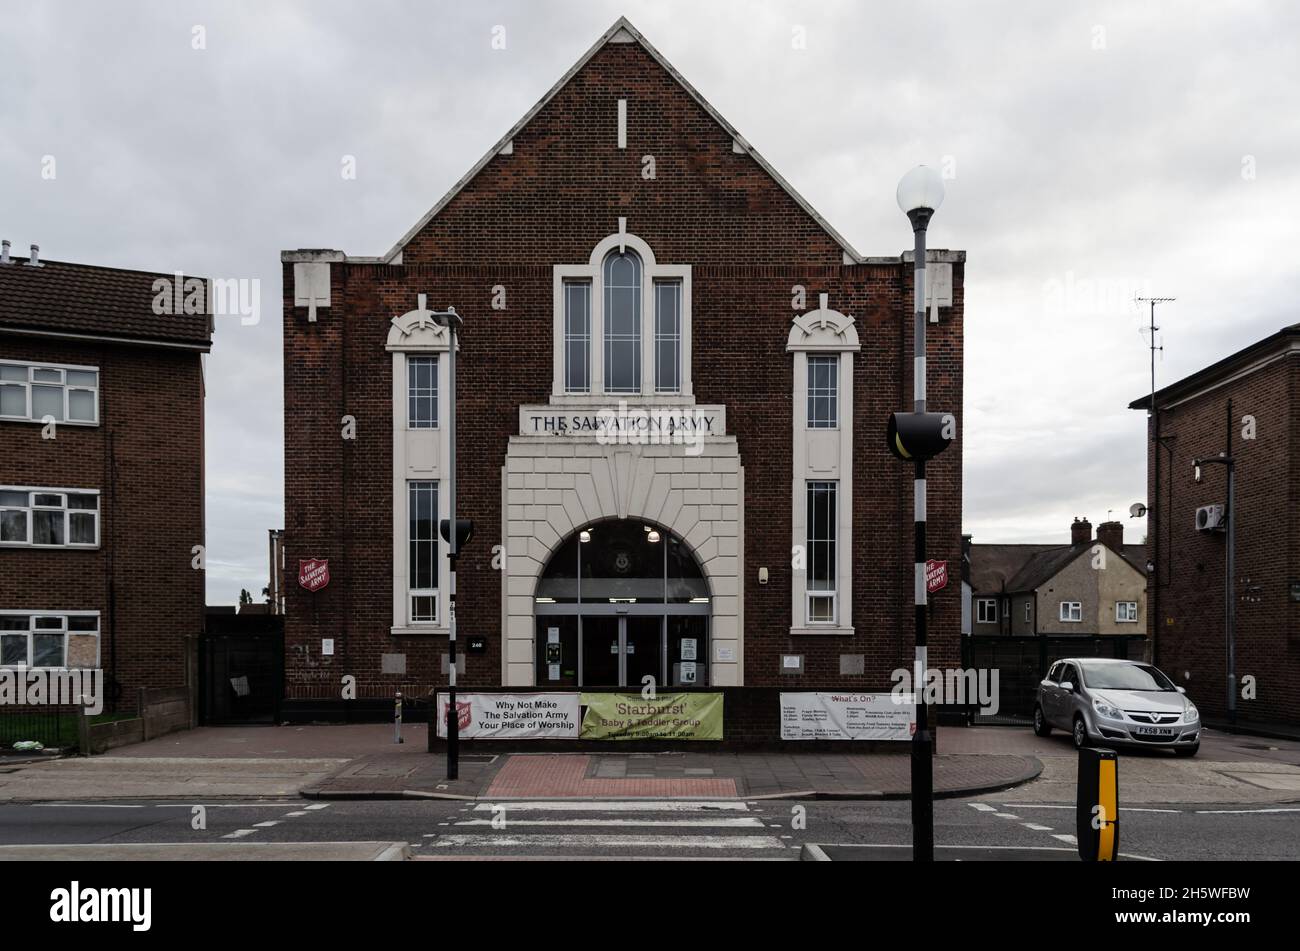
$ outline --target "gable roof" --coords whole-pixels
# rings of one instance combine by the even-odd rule
[[[1104,543],[1094,539],[1080,546],[1061,545],[1007,544],[971,545],[970,557],[972,591],[978,594],[1004,593],[1009,594],[1027,593],[1036,590],[1063,570],[1079,556],[1086,553],[1095,545]],[[1123,545],[1123,551],[1114,551],[1128,566],[1145,575],[1145,545]]]
[[[1280,355],[1300,353],[1300,322],[1286,327],[1183,378],[1155,392],[1154,399],[1158,407],[1166,407],[1189,396],[1206,387],[1246,375],[1259,367],[1260,362]],[[1149,394],[1130,402],[1129,409],[1150,410],[1153,396]]]
[[[28,266],[28,258],[12,258],[8,265],[0,265],[0,332],[101,338],[204,350],[211,347],[212,323],[209,314],[155,314],[153,283],[160,278],[174,283],[176,275],[45,260],[37,267]],[[205,301],[208,290],[206,278],[203,282]]]
[[[758,164],[843,250],[846,263],[862,263],[867,260],[802,197],[671,64],[625,17],[620,17],[532,108],[384,255],[376,259],[360,258],[349,256],[349,260],[363,262],[370,260],[386,264],[393,263],[409,242],[421,232],[519,133],[581,70],[608,43],[637,43],[670,75],[697,104],[735,140],[737,149],[751,156]]]

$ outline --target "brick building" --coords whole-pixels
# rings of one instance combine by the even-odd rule
[[[822,219],[629,23],[620,19],[451,192],[385,254],[372,258],[318,249],[283,252],[286,467],[286,688],[289,707],[336,699],[341,676],[353,675],[361,698],[423,691],[446,682],[447,559],[432,527],[447,511],[447,334],[428,313],[452,304],[464,320],[457,352],[458,515],[476,523],[457,573],[457,628],[468,649],[460,682],[471,687],[639,687],[645,675],[674,688],[888,689],[890,670],[912,664],[912,471],[887,453],[883,431],[890,411],[910,408],[912,254],[864,258]],[[928,342],[932,407],[961,411],[963,252],[931,251],[936,317]],[[960,563],[961,439],[929,468],[931,556]],[[961,597],[955,585],[933,598],[930,657],[935,666],[957,663]],[[297,583],[300,564],[328,559],[329,582],[313,591]],[[911,241],[902,214],[889,246]]]
[[[1226,454],[1235,460],[1235,566],[1229,594],[1235,601],[1237,704],[1239,720],[1300,725],[1300,695],[1295,686],[1300,673],[1300,326],[1286,328],[1154,393],[1156,413],[1148,423],[1156,438],[1148,450],[1149,557],[1155,568],[1150,628],[1155,662],[1191,694],[1204,715],[1219,719],[1227,713],[1227,664],[1225,626],[1225,574],[1226,534],[1221,523],[1196,519],[1198,509],[1227,504],[1227,474],[1225,465],[1202,465],[1200,482],[1194,477],[1194,460]],[[1134,401],[1129,408],[1150,410],[1151,396]]]
[[[171,288],[176,276],[53,261],[9,257],[7,240],[0,261],[0,663],[7,667],[103,668],[109,703],[135,709],[137,688],[173,688],[192,684],[191,643],[203,630],[204,572],[193,567],[194,547],[204,543],[203,477],[204,454],[202,354],[211,349],[211,321],[205,314],[157,313],[159,280]],[[206,300],[206,282],[191,278],[191,304]]]

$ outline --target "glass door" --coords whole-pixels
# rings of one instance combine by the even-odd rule
[[[642,688],[646,676],[652,677],[656,690],[664,685],[662,668],[663,650],[663,641],[662,637],[663,615],[647,616],[626,616],[622,618],[625,666],[624,686],[631,688]]]
[[[580,617],[581,641],[581,685],[585,687],[600,686],[619,686],[622,650],[622,617],[601,615]]]

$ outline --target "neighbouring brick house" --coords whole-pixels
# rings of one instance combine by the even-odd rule
[[[1227,474],[1225,465],[1204,464],[1200,483],[1195,480],[1194,460],[1228,454],[1235,462],[1235,571],[1229,591],[1235,603],[1237,703],[1239,721],[1261,724],[1300,725],[1300,548],[1300,324],[1292,325],[1154,393],[1156,414],[1149,424],[1148,489],[1149,518],[1148,555],[1155,567],[1151,632],[1157,663],[1193,696],[1202,713],[1216,719],[1226,715],[1228,690],[1225,627],[1225,575],[1226,535],[1222,522],[1197,523],[1197,509],[1227,504]],[[1151,396],[1132,402],[1131,409],[1151,410]]]
[[[110,708],[135,709],[138,689],[192,686],[192,642],[204,629],[204,571],[192,567],[197,546],[204,544],[204,391],[202,355],[210,350],[212,326],[206,314],[158,314],[155,281],[175,282],[176,276],[37,259],[10,258],[7,240],[0,262],[0,663],[7,667],[99,667],[104,670]],[[206,298],[206,282],[191,278],[198,301]]]
[[[889,689],[891,671],[912,661],[912,470],[889,456],[883,435],[889,412],[911,407],[912,255],[861,256],[624,20],[620,20],[465,177],[385,255],[359,258],[334,250],[284,251],[286,689],[289,709],[318,710],[339,696],[340,678],[353,675],[360,698],[422,693],[446,680],[447,558],[434,526],[446,514],[448,333],[428,313],[453,305],[464,321],[457,352],[458,516],[473,518],[476,534],[459,561],[456,602],[465,688],[639,687],[644,675],[670,687],[756,688],[776,689]],[[964,252],[929,251],[939,315],[928,337],[931,407],[961,411]],[[959,438],[929,469],[931,557],[960,563],[962,445]],[[938,667],[958,662],[959,587],[934,595],[929,658]],[[329,582],[313,591],[298,583],[300,565],[328,560]],[[909,244],[912,236],[901,213],[885,245]]]
[[[1094,540],[1090,521],[1077,518],[1071,526],[1071,540],[1069,545],[1016,544],[971,544],[969,556],[972,592],[971,629],[972,635],[1141,636],[1146,630],[1146,582],[1144,545],[1124,545],[1122,523],[1115,521],[1100,523]]]

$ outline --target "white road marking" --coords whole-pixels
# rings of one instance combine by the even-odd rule
[[[687,828],[763,828],[763,823],[759,819],[751,817],[720,817],[709,819],[659,819],[619,818],[603,819],[599,818],[585,819],[545,819],[529,820],[507,819],[507,827],[664,827]],[[495,819],[468,819],[455,822],[456,827],[491,827]]]
[[[317,803],[306,806],[306,810],[321,810],[325,809],[329,807],[330,803]]]
[[[1049,832],[1052,831],[1052,827],[1045,826],[1027,822],[1022,824],[1024,827],[1033,831],[1045,831]]]
[[[1263,808],[1259,809],[1219,810],[1196,810],[1196,814],[1266,814],[1289,813],[1300,812],[1300,808]]]
[[[524,836],[447,834],[438,836],[432,843],[437,848],[462,847],[544,847],[564,848],[705,849],[783,850],[786,846],[773,836],[755,835],[710,836],[706,835],[670,836],[666,835],[542,834]]]
[[[1075,836],[1066,834],[1053,834],[1053,838],[1066,843],[1077,846],[1078,842]]]
[[[674,812],[749,811],[746,803],[734,800],[724,801],[683,800],[679,801],[641,801],[629,800],[595,801],[572,800],[540,801],[503,801],[495,803],[480,803],[474,806],[474,812],[504,811],[508,814],[513,812],[530,811],[611,812]]]
[[[994,806],[981,802],[972,802],[967,804],[976,810],[984,812],[995,812],[996,810]]]
[[[995,813],[996,817],[1007,819],[1018,820],[1020,816],[1010,813]]]
[[[235,839],[244,837],[255,833],[256,829],[240,829],[222,836],[222,838],[229,839]]]
[[[1005,804],[1008,808],[1025,809],[1050,809],[1075,811],[1077,807],[1073,805],[1056,805],[1017,803],[1011,804]],[[1119,812],[1171,813],[1176,814],[1183,810],[1140,807],[1134,807],[1122,806]]]
[[[279,824],[279,820],[270,820],[253,824],[255,828],[268,828]]]
[[[304,816],[309,814],[305,811],[294,811],[286,814],[285,813],[285,817],[299,817]]]

